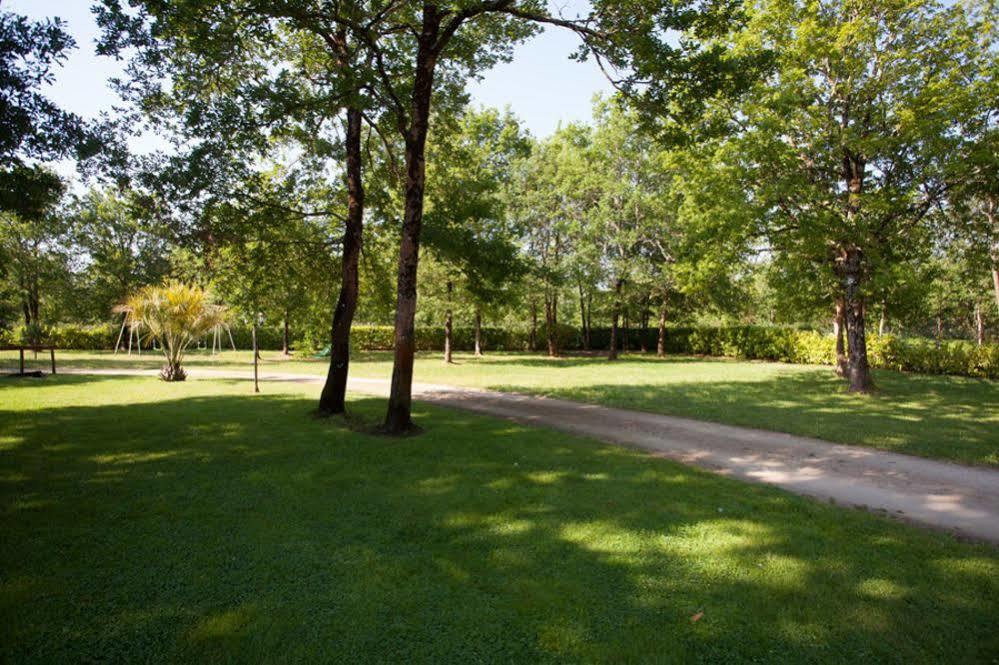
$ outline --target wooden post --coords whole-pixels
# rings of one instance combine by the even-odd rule
[[[25,372],[24,359],[24,348],[20,346],[19,350],[20,364],[20,373],[22,376]]]
[[[55,350],[54,348],[50,348],[51,362],[51,371],[52,375],[56,375],[56,373]]]

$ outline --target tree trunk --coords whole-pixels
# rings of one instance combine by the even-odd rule
[[[252,328],[252,334],[253,356],[254,360],[253,365],[254,387],[254,392],[259,393],[258,367],[259,355],[259,351],[257,339],[257,314],[254,312],[254,320]]]
[[[863,294],[860,289],[863,269],[863,258],[861,249],[852,243],[844,247],[840,257],[843,282],[848,363],[847,374],[850,392],[867,393],[873,389],[873,383],[870,372],[866,346],[866,337]],[[847,192],[845,211],[845,219],[848,228],[852,228],[860,209],[866,171],[866,162],[860,155],[847,153],[843,157],[843,175]]]
[[[546,331],[548,354],[549,357],[558,357],[559,351],[557,341],[557,296],[546,294],[545,301]]]
[[[451,298],[453,290],[453,283],[449,280],[446,285],[447,295],[447,308],[445,316],[444,335],[444,361],[447,365],[452,363],[453,335],[453,319],[451,305]]]
[[[643,308],[641,318],[640,344],[640,350],[643,354],[647,353],[648,349],[647,339],[649,318],[648,311],[647,302],[643,300]]]
[[[996,301],[997,309],[999,309],[999,266],[997,266],[992,268],[992,273],[994,292]]]
[[[630,313],[626,307],[623,314],[622,343],[622,348],[624,352],[628,352],[629,350]]]
[[[584,291],[582,281],[577,281],[580,305],[581,325],[581,337],[582,347],[584,351],[588,351],[590,348],[590,337],[588,325],[586,301],[584,295]]]
[[[387,411],[384,423],[386,433],[401,434],[414,429],[411,416],[412,388],[415,347],[415,316],[417,301],[417,281],[420,239],[423,219],[425,176],[425,151],[437,53],[435,44],[439,31],[441,18],[435,5],[423,4],[423,30],[419,36],[415,75],[413,83],[410,123],[405,139],[405,157],[406,167],[405,200],[398,267],[393,370]]]
[[[844,260],[844,297],[847,343],[848,366],[847,371],[850,392],[866,393],[874,389],[867,356],[863,298],[860,289],[862,266],[862,254],[859,248],[851,246],[846,250]]]
[[[481,314],[481,310],[477,308],[475,313],[474,326],[474,351],[475,357],[482,357],[482,348],[481,325],[482,318]]]
[[[533,299],[531,302],[531,325],[529,341],[529,350],[534,353],[537,349],[537,326],[538,322],[537,309],[537,303]]]
[[[346,144],[346,174],[348,197],[347,216],[342,245],[342,275],[341,286],[331,328],[330,363],[326,380],[320,398],[318,410],[319,414],[330,415],[344,413],[350,351],[350,331],[357,305],[359,288],[358,265],[362,244],[364,205],[364,195],[361,156],[361,141],[362,115],[360,110],[350,108],[347,112]]]
[[[837,376],[847,376],[848,361],[845,349],[844,331],[845,315],[845,305],[842,298],[838,298],[835,303],[835,313],[833,321],[833,328],[835,339],[835,352],[836,356],[835,363]]]
[[[985,333],[984,320],[981,303],[976,302],[974,311],[976,328],[976,340],[978,346],[983,346],[985,342]]]
[[[886,303],[882,303],[879,320],[878,331],[878,335],[882,337],[885,333],[886,325]]]
[[[665,296],[661,306],[658,324],[657,351],[657,357],[663,358],[666,354],[665,348],[666,336],[667,311],[668,307],[668,300]]]
[[[943,334],[943,327],[942,316],[938,315],[935,321],[936,334],[936,338],[938,342],[942,340]]]
[[[283,320],[283,331],[282,354],[286,356],[290,355],[289,334],[289,328],[288,313],[286,310]],[[219,347],[221,347],[221,340],[219,340]]]
[[[620,311],[620,298],[622,287],[622,280],[618,279],[615,284],[615,294],[612,313],[612,323],[610,335],[610,339],[608,353],[608,360],[616,360],[618,356],[617,348],[618,326]]]

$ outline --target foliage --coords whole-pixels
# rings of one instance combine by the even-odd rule
[[[224,308],[211,302],[207,294],[199,287],[186,285],[179,282],[167,282],[162,285],[145,287],[127,300],[125,307],[130,321],[145,328],[158,340],[166,360],[166,364],[161,372],[161,378],[166,381],[183,381],[187,376],[181,366],[187,348],[209,332],[225,323],[227,314]]]

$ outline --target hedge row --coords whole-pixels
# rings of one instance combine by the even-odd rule
[[[121,330],[120,325],[106,324],[87,325],[73,324],[62,324],[44,329],[43,335],[44,342],[61,348],[80,350],[109,350],[113,349]],[[258,331],[258,343],[262,349],[272,349],[277,350],[282,348],[282,330],[278,327],[261,327]],[[237,349],[252,349],[252,330],[245,326],[233,326],[230,330]],[[9,344],[28,343],[23,329],[16,329],[12,331],[0,331],[0,344]],[[223,348],[231,348],[228,336],[223,331]],[[142,340],[143,349],[151,348],[152,341],[147,337]],[[128,341],[127,329],[121,343],[127,348]],[[212,340],[210,336],[200,343],[210,345]]]
[[[786,328],[755,326],[731,326],[727,327],[670,327],[667,332],[666,349],[667,353],[734,357],[792,363],[833,365],[835,361],[835,338],[830,334]],[[944,374],[997,379],[999,375],[999,344],[978,345],[967,341],[938,341],[921,338],[900,338],[896,336],[870,334],[867,338],[868,356],[871,367],[932,374]],[[609,331],[594,330],[590,340],[604,348],[609,342]],[[654,349],[656,343],[654,331],[648,331],[646,340],[647,348]],[[630,336],[631,348],[639,347],[641,331]]]
[[[666,338],[667,353],[734,357],[804,364],[832,365],[835,361],[834,339],[831,335],[788,328],[755,326],[731,326],[727,327],[669,327]],[[929,339],[869,335],[867,342],[871,367],[934,374],[946,374],[999,379],[999,344],[978,345],[964,341],[937,342]],[[112,325],[61,325],[47,330],[46,341],[67,349],[96,350],[113,348],[120,328]],[[481,330],[485,350],[523,351],[530,348],[530,330],[485,327]],[[360,325],[352,330],[352,345],[355,350],[385,350],[393,348],[393,326]],[[419,351],[434,351],[443,349],[443,330],[439,328],[418,328],[416,334],[416,346]],[[276,350],[282,347],[282,330],[278,327],[263,327],[258,330],[258,342],[262,349]],[[579,330],[569,326],[560,326],[558,333],[560,349],[579,350],[582,346]],[[644,335],[646,349],[656,349],[656,330],[629,330],[629,349],[639,349]],[[453,330],[454,348],[468,350],[474,346],[473,328],[460,327]],[[246,326],[232,327],[233,338],[238,349],[251,349],[251,331]],[[601,328],[591,330],[591,349],[606,349],[609,342],[610,329]],[[0,343],[17,343],[20,332],[13,331],[0,338]],[[535,342],[538,349],[545,347],[544,330],[539,330]],[[624,340],[621,334],[619,344],[623,347]]]

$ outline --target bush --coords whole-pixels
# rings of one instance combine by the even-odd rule
[[[671,326],[666,331],[666,353],[717,356],[807,364],[833,365],[835,361],[835,340],[831,334],[782,327],[748,326],[709,327]],[[980,346],[968,341],[936,341],[923,338],[901,338],[891,335],[871,335],[866,339],[871,367],[932,374],[944,374],[999,379],[999,343]],[[94,350],[113,349],[121,324],[76,325],[64,324],[47,329],[44,341],[66,349]],[[481,332],[486,351],[524,351],[529,349],[530,329],[484,327]],[[355,325],[351,333],[352,347],[358,351],[383,351],[393,349],[394,327],[387,325]],[[443,347],[443,328],[421,327],[416,329],[416,346],[418,351],[441,351]],[[283,331],[279,325],[258,328],[258,344],[264,350],[281,350]],[[560,325],[558,333],[560,348],[567,351],[581,350],[581,332],[572,326]],[[474,328],[462,326],[453,329],[455,350],[471,351],[474,347]],[[237,348],[246,351],[252,347],[251,327],[237,324],[230,329]],[[611,333],[608,328],[591,329],[591,349],[606,350]],[[0,344],[20,343],[22,328],[3,333]],[[658,330],[651,328],[644,332],[647,349],[655,350]],[[629,333],[629,349],[640,348],[642,331],[633,329]],[[546,347],[544,326],[537,330],[537,350],[543,353]],[[327,344],[316,339],[306,346],[299,340],[299,347],[308,350]],[[229,348],[228,336],[223,334],[223,349]],[[146,338],[142,348],[149,348],[152,341]],[[211,345],[210,334],[202,345]],[[619,335],[619,346],[623,346],[623,335]]]

